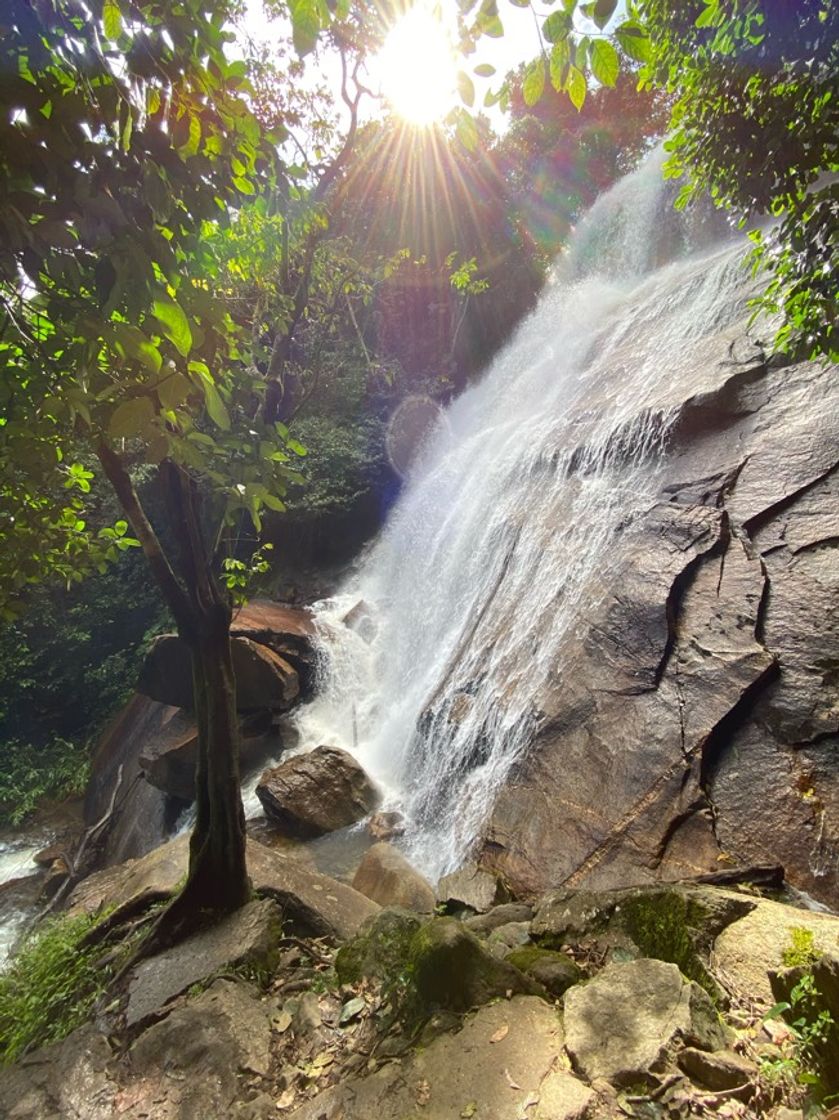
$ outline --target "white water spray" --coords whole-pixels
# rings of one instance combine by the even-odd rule
[[[687,257],[650,272],[661,249],[660,227],[666,226],[671,245],[684,237],[661,200],[660,156],[601,198],[578,230],[570,253],[533,313],[481,380],[453,404],[425,448],[384,532],[359,570],[337,596],[316,608],[324,664],[318,698],[297,716],[304,745],[333,744],[352,750],[409,821],[404,843],[411,857],[432,879],[459,865],[476,842],[498,790],[532,741],[542,715],[539,702],[550,682],[562,679],[563,646],[586,621],[596,586],[608,585],[613,535],[656,500],[659,459],[679,403],[702,388],[702,362],[695,355],[702,337],[715,336],[724,355],[724,337],[743,319],[742,245]],[[372,638],[344,624],[343,617],[362,600]]]

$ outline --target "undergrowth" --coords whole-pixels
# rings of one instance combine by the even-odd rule
[[[101,917],[83,916],[63,916],[45,923],[27,939],[0,977],[0,1062],[9,1063],[31,1050],[47,1043],[59,1041],[88,1019],[96,1001],[104,992],[116,968],[116,963],[102,965],[103,945],[99,943],[92,946],[85,943],[85,938]]]
[[[42,799],[49,798],[59,800],[84,791],[89,776],[90,758],[87,747],[55,736],[48,744],[37,748],[17,739],[0,743],[0,824],[18,825],[29,816]]]

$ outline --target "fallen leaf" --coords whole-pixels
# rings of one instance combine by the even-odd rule
[[[519,1090],[521,1087],[512,1077],[507,1069],[505,1067],[504,1071],[504,1075],[510,1088],[514,1090]]]
[[[429,1102],[431,1095],[430,1085],[427,1080],[422,1080],[417,1083],[415,1095],[417,1104],[424,1107]]]
[[[292,1020],[292,1015],[286,1010],[282,1010],[272,1019],[271,1024],[273,1029],[278,1033],[283,1033],[290,1027]]]
[[[471,1120],[471,1118],[475,1116],[478,1107],[476,1101],[472,1100],[466,1104],[460,1113],[461,1120]]]
[[[283,1092],[276,1102],[275,1107],[279,1110],[283,1110],[291,1108],[295,1101],[296,1093],[293,1087],[290,1087]]]
[[[500,1042],[506,1037],[509,1032],[509,1026],[505,1023],[495,1032],[493,1034],[489,1039],[490,1043],[496,1043]]]
[[[346,1002],[341,1009],[338,1021],[341,1026],[351,1022],[359,1016],[366,1006],[365,1002],[361,997],[357,997]]]

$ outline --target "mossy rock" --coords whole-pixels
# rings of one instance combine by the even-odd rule
[[[599,892],[562,890],[548,896],[540,906],[531,928],[531,935],[544,947],[555,948],[593,938],[605,949],[676,964],[687,978],[698,982],[717,1003],[723,997],[706,964],[715,938],[726,926],[744,916],[755,905],[752,900],[734,893],[702,886],[674,885]]]
[[[535,946],[523,946],[507,955],[506,961],[539,983],[552,996],[559,999],[565,991],[585,978],[583,971],[568,954]]]
[[[397,908],[386,908],[364,923],[358,934],[343,946],[336,955],[335,968],[339,981],[345,984],[356,983],[365,976],[383,980],[388,986],[397,983],[405,970],[409,958],[412,940],[425,920],[415,913]]]
[[[506,960],[498,960],[487,951],[477,937],[453,918],[436,918],[424,925],[414,936],[411,942],[407,973],[411,989],[410,996],[413,1011],[419,1016],[440,1008],[461,1012],[480,1006],[509,993],[544,995],[543,989]]]

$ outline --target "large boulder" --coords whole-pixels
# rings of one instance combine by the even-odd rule
[[[266,709],[286,712],[300,696],[299,675],[288,661],[269,647],[241,635],[231,639],[231,651],[236,687],[236,703],[239,711]],[[178,635],[164,634],[155,639],[141,669],[137,687],[140,692],[159,702],[190,710],[194,708],[191,657],[188,647]]]
[[[552,1007],[531,996],[516,996],[486,1007],[467,1017],[460,1032],[443,1035],[399,1062],[390,1063],[374,1073],[358,1079],[346,1079],[294,1110],[288,1120],[338,1120],[339,1116],[354,1120],[402,1120],[420,1115],[426,1120],[454,1120],[459,1117],[473,1117],[477,1120],[584,1120],[594,1103],[594,1092],[563,1067],[561,1022]]]
[[[300,679],[301,696],[308,697],[312,688],[317,657],[316,650],[316,630],[313,616],[308,609],[291,606],[262,599],[252,599],[235,613],[231,625],[231,634],[235,637],[243,637],[268,647],[293,666]]]
[[[486,830],[482,865],[498,872],[517,894],[538,893],[556,884],[597,889],[701,875],[726,864],[782,864],[791,883],[829,905],[839,905],[839,567],[839,383],[833,370],[815,362],[781,368],[754,358],[741,365],[714,340],[673,378],[667,408],[675,418],[658,472],[659,499],[643,514],[614,528],[603,582],[589,588],[577,628],[567,640],[558,670],[534,705],[543,713],[532,743],[500,792]],[[557,527],[575,511],[562,505],[554,513]],[[482,640],[492,644],[499,636],[489,630]]]
[[[125,1014],[126,1026],[130,1028],[157,1015],[173,999],[192,986],[220,972],[240,968],[267,971],[276,963],[278,945],[282,930],[280,908],[272,899],[252,902],[210,927],[137,965],[128,979],[128,1001]]]
[[[435,909],[436,901],[435,893],[428,882],[392,844],[382,842],[373,845],[365,852],[352,883],[355,889],[383,906],[394,906],[429,914]]]
[[[192,720],[178,708],[152,700],[136,692],[106,728],[95,749],[84,804],[85,823],[88,827],[101,826],[97,840],[98,866],[109,866],[146,855],[170,836],[178,816],[185,808],[185,801],[172,797],[148,781],[139,761],[141,751],[165,750],[172,744],[193,733]]]
[[[378,804],[380,795],[362,768],[348,752],[335,747],[321,746],[308,753],[288,759],[263,774],[256,791],[268,817],[288,835],[304,838],[314,838],[354,823],[366,817]]]
[[[284,923],[292,933],[344,940],[354,935],[366,921],[379,911],[377,904],[345,884],[314,871],[298,858],[286,851],[275,851],[249,838],[247,845],[247,867],[254,889],[280,903]],[[187,870],[189,837],[184,835],[161,846],[143,858],[94,873],[77,886],[68,900],[71,913],[94,912],[104,907],[118,907],[131,902],[140,907],[169,897],[183,880]]]
[[[165,793],[190,803],[195,797],[195,774],[198,752],[197,730],[191,721],[179,734],[151,738],[143,744],[138,761],[148,782]],[[246,773],[265,763],[267,758],[281,753],[284,743],[279,731],[271,726],[250,728],[248,720],[243,720],[240,735],[239,763],[241,772]],[[182,713],[179,723],[182,727],[187,718]]]
[[[509,994],[542,994],[542,989],[512,965],[491,955],[477,937],[453,918],[437,918],[422,926],[413,937],[409,951],[408,965],[412,987],[411,998],[419,1014],[440,1008],[456,1011],[464,1011]]]
[[[804,930],[811,936],[813,952],[839,958],[839,916],[796,908],[768,899],[756,899],[750,911],[720,932],[714,943],[714,959],[730,990],[766,1012],[776,1001],[770,977],[784,967],[785,952],[793,947],[794,930]]]
[[[615,1085],[627,1085],[664,1070],[680,1048],[688,1044],[710,1050],[724,1048],[726,1035],[708,995],[697,985],[683,977],[676,965],[644,958],[635,961],[610,964],[588,983],[571,987],[564,996],[564,1019],[567,1047],[575,1067],[589,1080],[603,1079]]]

